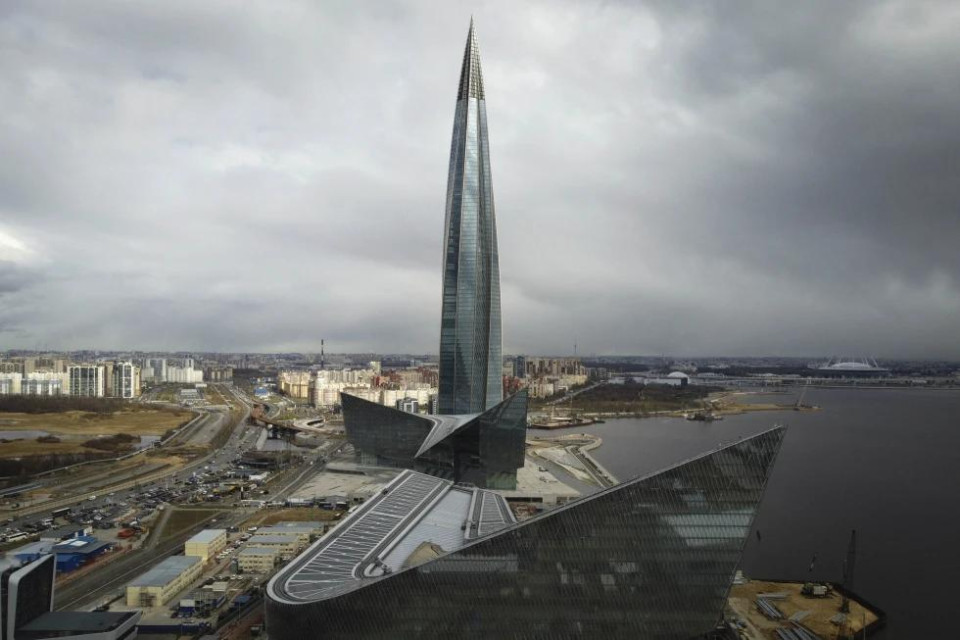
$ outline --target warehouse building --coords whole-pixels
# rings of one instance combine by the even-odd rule
[[[203,563],[199,556],[170,556],[155,567],[138,577],[127,586],[126,598],[127,606],[136,607],[152,607],[164,605],[175,595],[186,588],[201,575]]]
[[[261,546],[250,546],[243,549],[237,556],[237,568],[242,573],[258,573],[263,574],[271,572],[275,566],[279,555],[279,550],[275,547]]]
[[[196,534],[185,543],[184,555],[200,557],[204,563],[224,549],[227,543],[227,531],[224,529],[206,529]]]
[[[42,540],[28,544],[9,552],[21,562],[32,562],[48,554],[54,554],[56,558],[56,568],[58,572],[63,573],[73,571],[77,569],[108,551],[113,547],[113,543],[101,541],[91,536],[79,536],[58,542]]]

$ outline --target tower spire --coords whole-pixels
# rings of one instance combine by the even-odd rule
[[[457,99],[470,98],[485,99],[480,61],[480,54],[473,17],[471,16],[470,23],[462,66],[459,88]]]
[[[475,27],[472,17],[463,59],[453,126],[445,215],[444,266],[438,392],[438,411],[442,414],[465,414],[480,413],[502,402],[502,343],[499,265],[484,90]]]

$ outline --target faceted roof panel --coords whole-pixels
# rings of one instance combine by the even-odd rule
[[[461,548],[402,571],[387,572],[344,589],[292,598],[279,587],[290,574],[281,572],[268,586],[267,623],[275,640],[301,638],[318,628],[333,636],[366,637],[516,637],[519,629],[527,637],[581,637],[687,639],[710,631],[719,618],[785,432],[778,427],[655,473],[623,483],[466,543]]]
[[[492,531],[516,522],[505,501],[500,495],[485,490],[455,486],[451,481],[407,470],[385,486],[383,491],[366,502],[325,537],[315,543],[271,582],[277,591],[293,601],[317,601],[360,587],[364,578],[375,578],[401,569],[407,559],[424,541],[436,544],[448,553],[463,546],[476,528],[474,521],[481,523],[485,530]]]

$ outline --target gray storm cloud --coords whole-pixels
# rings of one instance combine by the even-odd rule
[[[316,350],[321,337],[341,351],[434,352],[439,334],[440,258],[447,159],[457,77],[469,15],[476,15],[483,57],[500,242],[505,352],[567,353],[576,339],[581,353],[760,354],[811,355],[854,352],[882,357],[960,357],[960,180],[960,6],[936,2],[729,4],[534,2],[351,4],[308,2],[171,2],[157,3],[4,2],[0,7],[0,336],[0,347],[286,350]]]

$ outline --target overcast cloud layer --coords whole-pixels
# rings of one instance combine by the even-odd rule
[[[232,350],[315,350],[324,337],[330,351],[435,352],[438,344],[443,206],[456,85],[470,13],[476,18],[483,59],[500,243],[505,352],[579,353],[865,355],[884,357],[960,357],[960,4],[943,2],[795,3],[436,2],[387,4],[307,1],[6,2],[0,15],[0,347]]]

